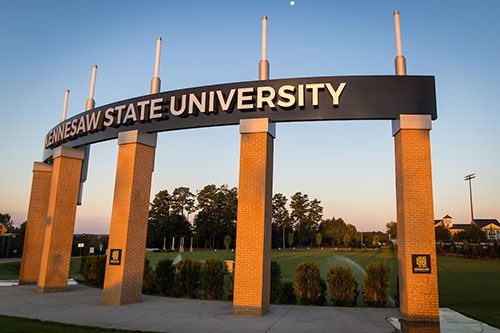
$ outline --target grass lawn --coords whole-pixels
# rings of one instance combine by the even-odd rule
[[[1,331],[5,333],[8,332],[52,332],[63,333],[70,332],[74,333],[95,332],[108,332],[112,333],[125,332],[129,333],[132,332],[141,332],[139,331],[133,331],[109,329],[94,327],[73,325],[39,320],[16,317],[13,317],[0,315]]]
[[[438,271],[440,306],[450,308],[496,327],[500,327],[500,261],[494,261],[438,256]],[[304,261],[311,261],[317,263],[320,267],[322,275],[326,280],[326,274],[330,267],[337,265],[350,266],[358,282],[359,289],[361,290],[365,266],[370,262],[377,261],[386,263],[391,270],[390,287],[390,295],[393,300],[396,290],[397,260],[397,252],[388,250],[323,250],[312,250],[290,251],[272,251],[272,259],[280,262],[283,281],[294,281],[295,266]],[[146,255],[154,269],[158,261],[164,258],[176,259],[187,258],[198,260],[214,257],[223,260],[234,260],[234,251],[201,251],[203,252],[167,253],[151,253]],[[0,279],[10,279],[17,278],[20,263],[6,263],[0,265]],[[70,277],[78,280],[82,277],[77,273],[79,266],[80,258],[72,258],[70,270]],[[364,306],[361,295],[358,299],[358,306]],[[387,306],[394,306],[393,302],[390,300]]]

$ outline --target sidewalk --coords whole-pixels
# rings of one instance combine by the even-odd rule
[[[107,306],[101,304],[102,290],[81,285],[70,285],[67,292],[40,294],[35,291],[35,286],[22,286],[0,287],[0,314],[80,325],[122,329],[167,332],[270,332],[274,333],[309,332],[396,332],[399,328],[399,310],[394,308],[355,308],[279,305],[271,305],[270,313],[262,317],[240,316],[232,315],[232,302],[197,300],[148,296],[142,296],[142,303],[123,306]],[[499,330],[448,309],[440,309],[440,324],[441,332],[500,332]]]
[[[15,262],[19,262],[23,259],[21,258],[0,258],[0,264],[4,263]]]
[[[385,318],[399,316],[397,309],[391,308],[374,309],[370,308],[345,308],[272,305],[270,313],[261,317],[239,316],[232,315],[232,302],[195,300],[149,296],[143,296],[142,303],[123,306],[106,306],[101,304],[102,290],[81,285],[69,286],[67,292],[44,294],[37,293],[34,286],[0,287],[0,314],[81,325],[123,329],[171,332],[327,332],[395,332],[394,328]]]

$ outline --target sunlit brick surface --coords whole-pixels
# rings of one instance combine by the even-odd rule
[[[45,221],[47,216],[47,212],[49,199],[52,171],[47,170],[37,170],[36,167],[33,171],[32,185],[29,205],[21,266],[19,277],[19,284],[36,284],[39,272],[43,238],[44,234]]]
[[[37,285],[37,291],[42,292],[66,291],[69,273],[71,253],[73,237],[77,203],[82,160],[69,157],[58,157],[54,159],[49,201],[43,241],[39,275]]]
[[[117,165],[117,169],[108,249],[122,249],[121,265],[109,265],[109,256],[106,266],[105,280],[102,300],[103,304],[122,305],[141,302],[142,286],[149,205],[152,172],[155,148],[137,143],[120,144]]]
[[[429,130],[411,130],[405,129],[399,131],[395,136],[396,178],[398,245],[398,253],[400,288],[400,309],[403,319],[414,321],[439,321],[438,287],[435,245],[433,201],[431,160]],[[412,272],[412,254],[430,254],[431,262],[431,274],[417,274]]]
[[[265,132],[260,133],[247,133],[241,135],[240,166],[238,202],[237,234],[236,238],[235,275],[233,310],[233,314],[261,315],[269,312],[270,292],[270,262],[271,240],[272,197],[273,153],[273,137]]]

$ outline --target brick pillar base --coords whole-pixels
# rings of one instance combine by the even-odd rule
[[[263,315],[269,311],[270,295],[270,265],[271,243],[272,191],[274,125],[266,118],[258,119],[240,120],[241,143],[237,226],[233,310],[233,314],[254,315]]]
[[[149,207],[150,192],[156,142],[156,135],[142,133],[138,131],[120,132],[118,138],[119,150],[110,231],[102,304],[121,305],[141,302],[143,276]],[[110,264],[110,259],[113,259],[113,252],[116,254],[120,252],[121,258],[115,257],[114,264]]]
[[[439,322],[439,315],[437,269],[435,244],[431,159],[429,131],[431,127],[430,116],[401,115],[401,118],[393,123],[393,131],[395,142],[396,172],[398,251],[400,291],[400,312],[403,319],[407,321],[422,321]],[[416,256],[421,259],[417,263]],[[425,271],[430,267],[430,273]]]
[[[29,205],[24,243],[19,279],[19,285],[37,284],[40,265],[40,258],[44,233],[45,222],[47,214],[53,165],[44,163],[34,162],[31,193]]]
[[[64,147],[59,147],[54,150],[53,174],[51,181],[50,194],[41,255],[40,268],[37,285],[37,291],[42,292],[66,291],[70,264],[72,245],[76,212],[82,160],[84,156],[84,152],[80,150]]]

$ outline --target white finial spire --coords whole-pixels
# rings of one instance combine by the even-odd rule
[[[95,106],[94,96],[96,77],[97,65],[93,64],[91,83],[90,88],[89,99],[87,100],[86,107],[86,111],[93,109]]]
[[[401,34],[400,30],[399,11],[395,11],[394,13],[395,29],[396,41],[397,51],[397,55],[395,61],[395,65],[396,75],[406,75],[406,62],[404,56],[402,55]]]
[[[259,80],[268,80],[269,78],[269,64],[267,60],[267,16],[263,16],[262,19],[262,58],[259,64]]]
[[[160,80],[159,76],[160,56],[162,38],[161,37],[157,37],[156,51],[155,60],[155,64],[154,75],[151,82],[151,91],[150,89],[151,94],[157,93],[160,92],[161,81]]]
[[[64,104],[63,109],[63,116],[61,122],[65,121],[66,120],[67,112],[68,103],[69,93],[69,89],[66,89],[65,94]]]

